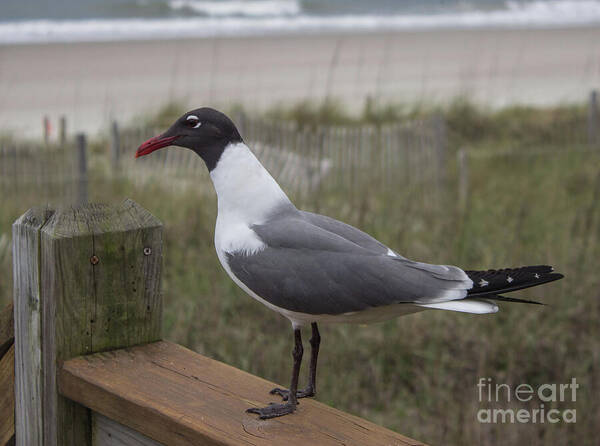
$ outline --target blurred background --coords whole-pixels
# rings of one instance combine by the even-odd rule
[[[54,3],[38,0],[0,2],[0,306],[12,299],[11,223],[33,205],[65,206],[89,201],[118,202],[131,197],[162,220],[166,230],[163,290],[165,301],[165,337],[209,356],[286,385],[292,341],[288,322],[245,295],[229,280],[219,264],[212,244],[217,203],[204,165],[192,152],[172,147],[133,162],[138,144],[168,127],[182,112],[201,106],[214,106],[230,114],[247,142],[299,207],[333,216],[365,230],[408,258],[477,269],[548,263],[567,276],[563,281],[514,295],[543,301],[547,306],[502,305],[499,314],[480,316],[429,311],[373,326],[323,326],[318,399],[430,444],[477,445],[514,444],[597,444],[600,383],[600,98],[600,0],[370,0],[70,0]],[[480,403],[477,384],[482,377],[513,386],[569,383],[574,376],[580,385],[576,402],[556,404],[557,409],[576,408],[577,423],[478,423],[477,412],[485,407],[538,409],[540,400]]]

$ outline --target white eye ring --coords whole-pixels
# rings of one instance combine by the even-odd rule
[[[202,124],[197,116],[193,115],[189,115],[186,119],[186,121],[198,120],[197,121],[199,122],[192,128],[199,128]]]

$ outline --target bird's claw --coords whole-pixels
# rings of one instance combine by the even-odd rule
[[[296,397],[298,398],[313,397],[315,394],[313,387],[307,387],[304,389],[302,389],[296,392]],[[280,388],[275,388],[270,391],[270,394],[282,396],[283,401],[287,401],[289,398],[289,390]]]
[[[269,393],[273,395],[277,395],[281,396],[284,401],[287,401],[289,396],[289,390],[284,389],[280,388],[273,388]]]
[[[278,417],[292,413],[296,408],[296,404],[288,402],[282,404],[270,403],[267,407],[259,408],[250,408],[245,411],[248,413],[258,414],[260,419],[268,419]]]

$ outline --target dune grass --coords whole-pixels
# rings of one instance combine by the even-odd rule
[[[362,190],[357,203],[349,203],[347,190],[331,188],[318,204],[318,211],[360,227],[409,258],[473,269],[548,263],[567,276],[563,281],[512,295],[538,299],[548,306],[503,304],[498,314],[480,316],[447,312],[429,311],[370,326],[323,325],[318,382],[318,400],[369,419],[430,444],[479,445],[514,444],[597,444],[595,421],[600,417],[599,386],[600,293],[597,276],[600,264],[600,148],[585,146],[585,110],[577,106],[548,109],[515,108],[486,112],[460,100],[445,110],[407,110],[401,107],[366,110],[362,117],[347,117],[332,104],[326,111],[303,103],[297,109],[273,110],[272,115],[314,124],[315,115],[328,122],[349,124],[376,120],[382,123],[441,111],[447,120],[450,141],[447,178],[434,195],[417,187],[379,189],[376,182]],[[130,196],[165,223],[164,297],[165,301],[164,330],[167,338],[210,356],[287,386],[291,367],[292,333],[288,322],[245,295],[230,281],[218,263],[212,242],[217,204],[214,195],[197,192],[212,187],[207,181],[177,193],[156,183],[138,187],[124,179],[111,179],[95,164],[91,188],[93,201],[115,202]],[[576,403],[557,403],[559,409],[575,407],[578,423],[478,424],[476,411],[489,406],[478,401],[477,383],[482,376],[514,387],[519,384],[568,383],[574,376],[580,385]],[[0,234],[9,234],[11,222],[35,201],[35,195],[7,196],[0,197]],[[469,149],[469,193],[463,207],[457,205],[458,173],[454,153],[460,148]],[[0,238],[0,304],[11,298],[11,259]],[[528,403],[501,403],[491,407],[537,408],[539,400]],[[165,117],[178,114],[181,107],[171,106],[154,122],[170,124]],[[315,210],[317,205],[308,203],[305,210]],[[308,371],[303,367],[301,385]]]

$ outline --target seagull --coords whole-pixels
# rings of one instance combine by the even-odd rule
[[[291,322],[294,338],[292,379],[289,389],[274,388],[270,393],[282,396],[282,403],[250,408],[246,412],[257,414],[262,420],[294,413],[300,398],[315,396],[317,364],[320,341],[318,323],[371,323],[430,309],[479,314],[494,313],[499,311],[495,301],[538,303],[499,295],[561,279],[563,275],[553,272],[553,268],[545,265],[482,271],[468,271],[455,266],[430,264],[409,260],[361,230],[332,218],[298,209],[245,143],[232,120],[219,111],[204,107],[185,113],[165,132],[144,142],[136,151],[136,159],[170,145],[191,149],[204,160],[217,194],[218,204],[214,241],[218,259],[228,275],[239,287],[256,300],[287,318]],[[298,390],[299,372],[303,354],[301,328],[310,324],[312,332],[308,386]]]

